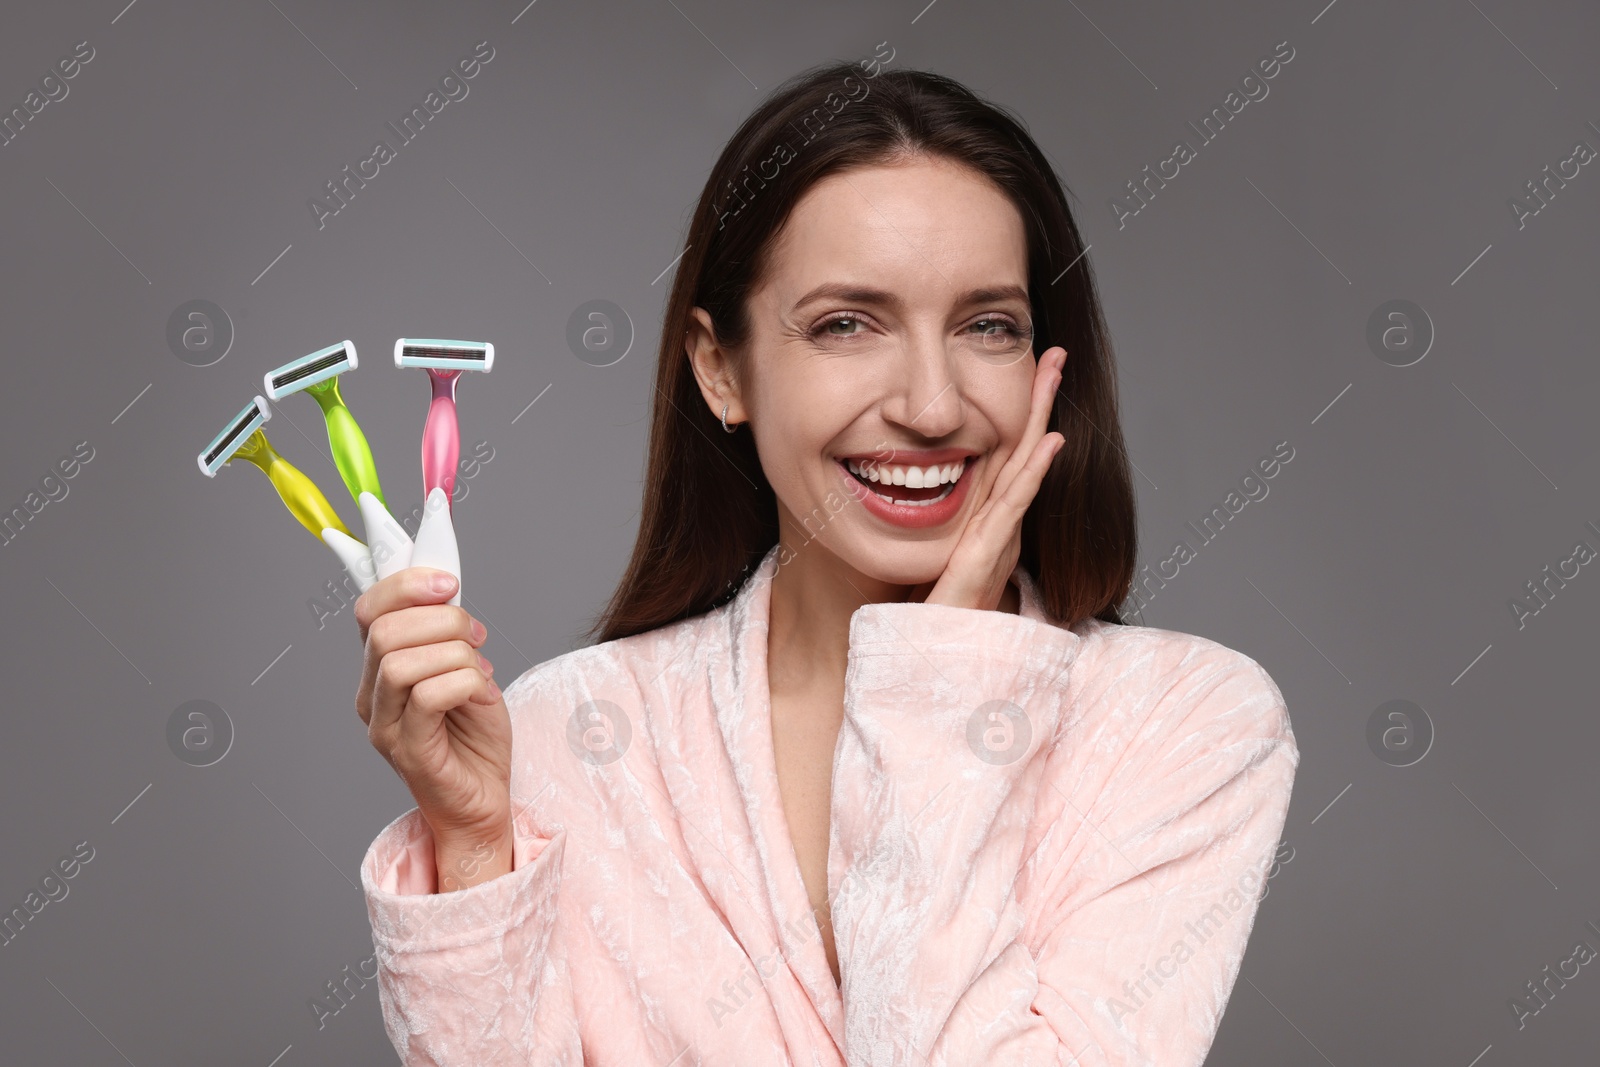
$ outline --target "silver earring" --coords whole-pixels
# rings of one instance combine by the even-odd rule
[[[722,410],[720,421],[724,431],[730,434],[736,432],[737,424],[731,428],[727,421],[728,406],[726,403]]]

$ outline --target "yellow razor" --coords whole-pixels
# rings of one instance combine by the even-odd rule
[[[313,481],[276,452],[261,428],[272,416],[266,400],[258,394],[197,457],[201,472],[210,478],[235,458],[243,458],[261,469],[267,476],[290,513],[334,552],[363,592],[372,585],[376,577],[367,546],[355,539]]]

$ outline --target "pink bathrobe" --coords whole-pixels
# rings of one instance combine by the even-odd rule
[[[1036,1065],[1192,1067],[1203,1062],[1230,994],[1287,811],[1298,754],[1280,690],[1254,660],[1197,635],[1087,620],[1070,631],[1045,621],[1032,580],[1018,567],[1021,615],[916,603],[865,605],[852,615],[844,717],[834,757],[827,881],[843,988],[834,984],[783,813],[775,769],[766,667],[773,552],[725,607],[645,634],[571,652],[527,670],[504,693],[513,723],[514,871],[463,891],[437,893],[430,833],[415,808],[382,830],[361,864],[387,1032],[406,1065],[686,1067],[693,1065]]]

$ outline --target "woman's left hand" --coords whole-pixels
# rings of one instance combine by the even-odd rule
[[[941,576],[933,584],[923,602],[996,611],[1020,555],[1022,521],[1055,455],[1065,443],[1062,434],[1045,431],[1067,352],[1055,346],[1041,356],[1034,377],[1029,421],[1017,446],[997,476],[986,499],[966,525]]]

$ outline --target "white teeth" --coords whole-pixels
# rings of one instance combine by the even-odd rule
[[[845,468],[865,481],[884,486],[886,490],[877,490],[877,497],[902,507],[927,507],[940,501],[955,492],[955,485],[966,470],[966,460],[961,459],[941,467],[899,467],[881,464],[873,459],[846,459]],[[898,501],[886,488],[901,485],[912,490],[927,490],[942,485],[942,491],[935,498],[924,501]]]
[[[864,461],[851,459],[846,461],[847,469],[864,480],[886,486],[904,486],[910,488],[932,488],[955,483],[963,474],[966,460],[940,466],[917,467],[913,466],[881,465],[871,460]],[[901,503],[923,505],[926,501],[902,501]]]
[[[892,504],[900,504],[905,507],[927,507],[931,504],[937,504],[956,490],[953,482],[947,485],[939,496],[921,501],[897,501],[887,493],[878,493],[879,496]]]

